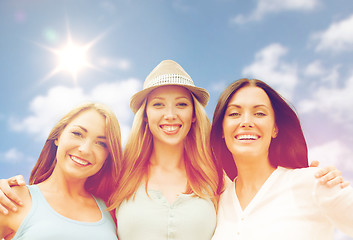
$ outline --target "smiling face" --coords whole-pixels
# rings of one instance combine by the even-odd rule
[[[272,138],[276,137],[277,133],[277,128],[275,124],[275,118],[273,109],[270,101],[265,91],[258,87],[251,86],[247,86],[238,90],[231,98],[226,109],[223,121],[223,134],[227,147],[234,157],[258,157],[267,158],[269,146]]]
[[[177,86],[163,86],[165,87],[160,87],[152,91],[148,97],[147,102],[146,111],[147,119],[144,119],[148,122],[149,128],[153,136],[154,144],[182,145],[184,140],[188,133],[194,120],[193,111],[193,104],[190,92],[183,87]]]
[[[58,146],[56,156],[57,159],[56,170],[60,171],[65,175],[75,178],[84,179],[95,174],[100,170],[108,156],[108,152],[105,133],[106,129],[105,122],[105,118],[95,110],[88,110],[81,113],[67,125],[57,140],[55,140],[55,145]]]

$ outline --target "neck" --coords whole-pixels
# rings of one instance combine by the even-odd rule
[[[85,190],[84,185],[86,179],[70,179],[64,176],[63,176],[54,169],[54,170],[51,176],[46,180],[38,185],[40,186],[41,190],[48,192],[61,194],[60,195],[72,198],[90,197],[90,194]]]
[[[254,190],[258,191],[275,169],[270,163],[267,156],[259,157],[245,157],[237,156],[234,160],[236,164],[238,172],[237,183],[237,188],[251,188]]]
[[[182,145],[175,146],[154,144],[153,150],[150,158],[150,162],[152,166],[159,166],[168,169],[184,168],[184,146]]]

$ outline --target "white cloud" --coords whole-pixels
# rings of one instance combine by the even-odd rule
[[[336,166],[339,170],[343,171],[348,175],[344,175],[345,178],[353,179],[353,151],[337,140],[332,141],[323,144],[309,149],[309,162],[313,160],[317,160],[320,162],[320,166],[324,167],[325,166]]]
[[[257,21],[262,19],[266,15],[272,13],[280,12],[285,11],[306,11],[315,9],[319,4],[319,0],[258,0],[256,8],[252,13],[244,15],[238,15],[231,20],[233,22],[238,24],[242,24],[251,21]]]
[[[6,151],[7,152],[0,153],[0,161],[9,163],[13,163],[13,164],[26,161],[27,162],[32,162],[35,160],[31,157],[28,157],[23,153],[16,148],[12,148]]]
[[[291,63],[287,63],[281,58],[286,55],[289,50],[280,44],[275,43],[268,46],[256,53],[254,62],[247,66],[243,69],[242,74],[246,76],[247,75],[264,81],[279,91],[285,98],[290,99],[293,93],[293,91],[298,81],[297,67],[296,64]]]
[[[328,67],[323,66],[322,62],[318,60],[317,60],[313,62],[308,64],[306,68],[304,70],[303,74],[308,77],[314,77],[317,83],[321,84],[326,83],[330,84],[330,87],[335,87],[340,77],[339,71],[340,65],[336,65],[331,68],[326,68]]]
[[[105,83],[97,85],[96,87],[89,92],[84,92],[84,90],[80,88],[70,88],[61,86],[57,86],[50,89],[46,95],[35,97],[30,103],[29,110],[30,114],[22,119],[20,119],[13,117],[9,121],[11,129],[21,132],[26,132],[40,139],[45,139],[53,126],[60,118],[72,108],[77,105],[84,102],[91,101],[101,102],[111,107],[117,116],[122,130],[122,135],[124,142],[126,138],[131,125],[130,120],[132,113],[129,107],[129,100],[131,96],[141,88],[141,82],[136,79],[129,79],[124,81],[117,81],[113,83]]]
[[[21,120],[17,118],[13,117],[10,118],[10,125],[11,129],[21,132],[27,132],[36,135],[38,138],[43,139],[47,136],[50,130],[53,126],[55,122],[59,120],[62,115],[67,112],[73,107],[80,103],[88,100],[84,93],[82,89],[78,88],[69,88],[61,86],[56,86],[49,90],[46,96],[37,96],[31,101],[29,105],[29,109],[30,115]]]
[[[304,73],[305,75],[310,76],[323,76],[326,71],[324,67],[322,65],[321,61],[318,61],[318,60],[311,63],[305,68]]]
[[[319,52],[321,51],[325,51],[340,52],[349,50],[353,50],[353,14],[347,18],[341,21],[332,23],[327,30],[320,32],[315,33],[310,37],[314,42],[318,41],[315,50]]]
[[[105,58],[99,58],[97,61],[97,66],[104,68],[116,69],[121,70],[129,70],[131,67],[131,62],[128,60],[127,59],[115,58],[103,57]]]
[[[335,86],[334,84],[330,84],[327,86],[322,86],[312,92],[311,97],[298,103],[298,107],[299,111],[303,113],[307,113],[313,111],[317,111],[323,113],[328,113],[327,116],[332,120],[337,123],[344,123],[348,127],[352,127],[353,117],[353,112],[349,110],[351,110],[353,106],[353,73],[347,80],[343,86]]]

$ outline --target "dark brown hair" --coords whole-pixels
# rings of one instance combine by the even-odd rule
[[[219,98],[213,117],[211,133],[211,146],[215,159],[215,161],[222,165],[229,178],[233,180],[237,175],[237,169],[233,159],[233,156],[227,148],[225,141],[222,137],[223,130],[222,126],[225,112],[231,97],[240,89],[246,86],[251,86],[258,87],[264,90],[268,96],[272,105],[274,111],[276,124],[279,130],[277,137],[272,140],[269,149],[269,158],[270,164],[274,167],[280,166],[288,168],[299,168],[308,167],[307,146],[300,123],[297,115],[284,98],[268,85],[262,81],[255,79],[248,79],[244,78],[234,82],[226,88]]]

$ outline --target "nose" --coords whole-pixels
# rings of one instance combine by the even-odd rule
[[[91,142],[87,139],[83,139],[83,140],[80,145],[78,149],[79,149],[80,152],[84,154],[88,154],[91,150]]]
[[[177,116],[177,115],[176,111],[174,107],[168,107],[166,110],[165,114],[164,115],[164,119],[167,120],[175,120]]]
[[[244,114],[241,120],[240,127],[243,128],[253,128],[254,126],[254,122],[253,122],[251,114]]]

